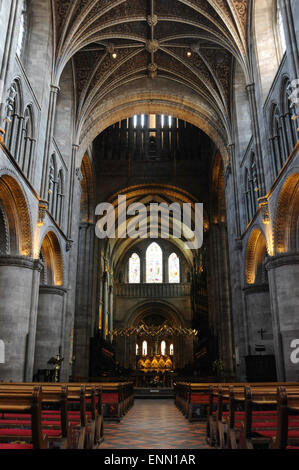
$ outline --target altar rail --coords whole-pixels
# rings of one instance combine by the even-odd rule
[[[122,297],[149,297],[153,298],[178,297],[185,297],[190,295],[190,284],[168,284],[165,283],[161,284],[115,284],[115,295]]]

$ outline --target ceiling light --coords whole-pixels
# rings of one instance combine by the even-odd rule
[[[115,59],[117,58],[117,53],[115,52],[113,53],[112,54],[112,58]]]
[[[192,51],[188,50],[186,54],[189,59],[192,55]]]

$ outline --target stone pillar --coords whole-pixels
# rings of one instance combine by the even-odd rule
[[[50,149],[51,141],[53,133],[54,124],[56,109],[57,98],[59,90],[59,86],[51,85],[50,90],[50,95],[48,111],[47,122],[46,134],[45,141],[44,158],[43,163],[43,170],[41,186],[41,194],[43,199],[48,200],[48,181],[49,167]]]
[[[38,305],[39,297],[40,275],[42,271],[43,267],[43,263],[41,263],[39,259],[34,262],[33,280],[32,284],[31,303],[31,309],[29,321],[28,334],[27,349],[26,354],[25,377],[25,381],[31,382],[33,380],[34,368],[35,346],[36,337],[37,319]]]
[[[277,368],[277,377],[279,381],[298,381],[299,377],[299,319],[298,315],[299,295],[299,254],[280,254],[270,259],[266,266],[269,273],[269,279],[270,295],[273,323],[274,343]]]
[[[74,180],[71,180],[71,187],[73,187],[72,205],[69,205],[68,220],[72,219],[72,223],[69,224],[68,241],[66,244],[66,250],[68,253],[68,267],[66,271],[65,281],[68,291],[65,302],[65,309],[62,332],[64,336],[62,350],[62,354],[65,359],[62,364],[61,375],[61,381],[68,381],[71,374],[71,365],[70,361],[73,356],[71,341],[72,333],[74,326],[76,291],[77,265],[78,251],[79,222],[81,191],[81,173],[79,168],[74,174]],[[74,160],[75,162],[75,155],[73,155]]]
[[[230,275],[231,299],[232,318],[234,337],[236,364],[236,378],[241,381],[245,380],[245,357],[247,353],[246,347],[247,343],[246,326],[246,322],[241,280],[243,276],[242,271],[242,242],[240,238],[239,225],[239,221],[236,215],[237,200],[234,205],[231,202],[233,198],[235,199],[237,187],[235,185],[234,172],[229,171],[229,165],[225,173],[225,179],[226,187],[225,191],[227,214],[227,222],[228,256]]]
[[[102,337],[105,341],[106,339],[106,321],[108,310],[108,276],[107,272],[104,272],[103,277],[103,295],[102,314]]]
[[[61,346],[61,337],[62,321],[64,300],[64,296],[66,292],[64,288],[53,286],[40,286],[39,293],[38,311],[37,320],[35,351],[34,370],[35,374],[39,369],[45,369],[49,368],[47,363],[50,358],[57,355]],[[65,358],[66,361],[69,358]]]
[[[93,332],[92,323],[93,291],[94,257],[94,224],[85,223],[81,223],[79,229],[79,238],[78,242],[79,246],[78,253],[76,295],[75,322],[75,361],[73,371],[73,375],[80,376],[88,376],[90,351],[88,346]]]
[[[112,284],[109,288],[109,326],[108,324],[109,331],[112,331],[113,327],[113,293],[114,289]],[[112,335],[110,335],[110,341],[112,344],[113,339]]]
[[[255,150],[257,162],[257,172],[258,186],[259,190],[258,193],[259,197],[265,196],[265,183],[264,172],[263,159],[261,145],[260,125],[259,123],[258,110],[257,106],[255,85],[254,83],[246,85],[246,88],[248,95],[249,102],[250,106],[251,120],[253,127],[253,133],[255,145]]]
[[[32,350],[32,343],[33,339],[29,332],[34,333],[28,329],[34,328],[37,306],[35,290],[39,282],[39,275],[35,260],[29,258],[18,256],[0,256],[0,293],[1,297],[0,308],[0,339],[4,341],[5,349],[5,363],[0,365],[0,374],[1,380],[8,381],[24,381],[25,377],[31,369],[28,363],[26,368],[26,359],[28,352]],[[27,368],[27,374],[25,372]]]
[[[297,40],[296,33],[290,0],[280,0],[281,10],[282,15],[283,19],[287,48],[290,54],[291,64],[293,71],[293,78],[297,78],[299,75],[299,62]]]
[[[5,1],[5,8],[10,11],[6,18],[8,19],[6,26],[6,29],[5,43],[3,49],[3,53],[0,54],[0,83],[6,84],[6,80],[9,74],[10,70],[10,66],[12,62],[15,63],[15,55],[16,54],[12,53],[13,49],[13,44],[16,39],[16,33],[15,35],[16,25],[20,17],[21,7],[22,9],[22,4],[16,0],[10,0],[10,2]],[[4,117],[5,103],[5,88],[0,91],[2,91],[2,97],[0,93],[0,97],[1,124],[2,126],[2,120],[5,116]],[[2,11],[0,16],[4,16],[3,11]],[[5,30],[3,27],[2,34],[3,34]],[[8,86],[11,84],[7,84],[7,88]],[[4,3],[2,6],[4,7]]]

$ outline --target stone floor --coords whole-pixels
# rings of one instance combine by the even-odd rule
[[[138,399],[130,410],[123,418],[120,423],[106,422],[104,431],[105,441],[101,444],[100,449],[207,449],[211,448],[205,443],[205,423],[190,423],[181,413],[176,407],[173,399]]]

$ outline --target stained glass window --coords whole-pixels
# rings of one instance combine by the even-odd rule
[[[139,353],[139,347],[137,343],[136,345],[136,354],[138,357]]]
[[[172,343],[170,346],[170,356],[173,356],[174,352],[174,346]]]
[[[129,261],[129,283],[140,283],[140,260],[139,256],[135,253],[133,253]]]
[[[148,248],[146,254],[146,283],[162,283],[163,281],[162,251],[160,247],[157,243],[153,242]]]
[[[169,273],[169,283],[179,283],[180,281],[180,266],[179,257],[174,253],[172,253],[169,257],[168,263]]]
[[[166,355],[166,342],[163,340],[161,343],[161,355],[164,355],[162,356]]]
[[[147,341],[143,341],[142,346],[142,355],[146,356],[147,354]]]

